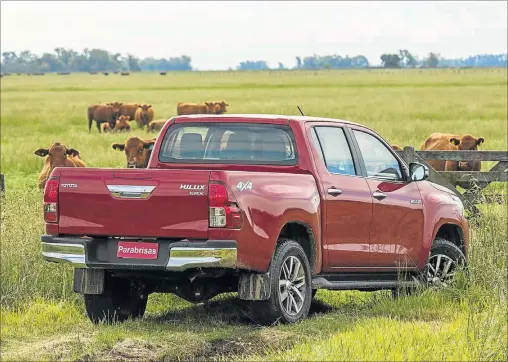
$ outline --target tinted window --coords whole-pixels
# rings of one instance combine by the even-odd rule
[[[403,180],[400,165],[398,161],[383,143],[373,136],[364,132],[353,130],[353,132],[358,143],[365,165],[367,172],[367,176],[385,178],[395,180]]]
[[[180,162],[211,163],[268,164],[296,164],[297,158],[291,129],[287,126],[227,123],[187,123],[172,125],[166,133],[163,140],[159,157],[161,162],[173,163]]]
[[[356,175],[356,172],[351,152],[342,128],[334,127],[315,127],[316,134],[313,134],[312,138],[315,145],[318,150],[322,151],[322,156],[324,157],[324,161],[329,172],[335,174]]]

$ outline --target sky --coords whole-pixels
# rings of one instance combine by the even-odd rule
[[[243,60],[266,60],[272,67],[281,62],[288,67],[295,66],[295,56],[340,54],[353,56],[361,54],[366,56],[373,65],[380,63],[379,57],[383,53],[405,49],[422,58],[430,52],[436,52],[447,58],[465,57],[475,54],[492,54],[507,53],[507,17],[508,9],[506,1],[451,2],[439,1],[374,2],[332,1],[184,1],[156,1],[152,2],[60,1],[1,1],[1,52],[29,50],[38,55],[62,47],[81,51],[85,48],[98,48],[143,57],[171,57],[185,54],[191,56],[193,67],[204,70],[235,68]]]

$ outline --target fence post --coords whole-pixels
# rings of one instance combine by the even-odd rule
[[[404,160],[408,165],[413,162],[415,162],[416,157],[415,156],[415,152],[414,147],[410,146],[405,146],[403,150],[401,155]]]

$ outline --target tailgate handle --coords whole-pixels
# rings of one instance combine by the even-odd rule
[[[107,185],[107,187],[110,192],[115,198],[138,199],[143,199],[148,197],[152,192],[155,188],[155,186],[150,186],[128,185]]]

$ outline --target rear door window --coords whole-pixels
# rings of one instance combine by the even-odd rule
[[[161,162],[170,163],[221,163],[254,164],[296,165],[297,157],[293,133],[289,127],[276,125],[227,123],[186,123],[171,126],[167,131],[162,142],[159,158]]]

